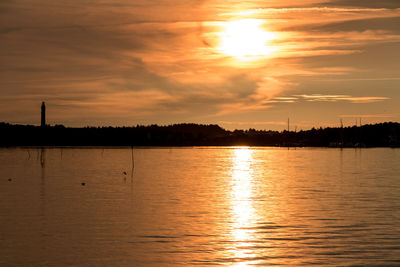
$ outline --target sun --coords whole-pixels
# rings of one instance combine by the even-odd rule
[[[265,30],[261,27],[264,21],[257,19],[244,19],[240,20],[227,22],[223,25],[224,29],[220,34],[220,42],[219,51],[229,56],[244,60],[250,60],[256,58],[268,56],[274,51],[274,47],[270,46],[269,42],[277,38],[275,33],[269,32]]]

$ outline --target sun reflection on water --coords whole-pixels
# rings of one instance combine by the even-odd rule
[[[252,155],[253,151],[247,147],[235,149],[232,161],[232,192],[231,197],[232,219],[231,235],[234,242],[232,250],[236,263],[235,266],[247,266],[244,259],[252,258],[255,256],[249,248],[252,244],[253,234],[253,230],[250,228],[255,218],[255,212],[252,201],[254,188],[253,181],[253,171],[252,167],[253,157]]]

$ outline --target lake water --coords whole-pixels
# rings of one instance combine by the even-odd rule
[[[296,266],[400,266],[400,149],[299,149],[227,147],[223,148],[105,148],[80,149],[64,148],[22,148],[0,149],[0,266],[139,266],[212,265],[243,266],[261,265]]]

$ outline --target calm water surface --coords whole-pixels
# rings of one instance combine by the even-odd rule
[[[134,166],[132,166],[132,149],[80,149],[58,148],[50,149],[16,148],[0,150],[0,266],[165,266],[184,265],[273,266],[400,266],[400,149],[305,149],[251,148],[159,148],[133,150]]]

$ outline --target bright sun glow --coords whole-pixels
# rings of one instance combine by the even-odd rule
[[[219,49],[224,54],[241,59],[247,60],[270,55],[274,51],[274,47],[270,46],[268,43],[272,40],[277,38],[275,33],[266,31],[260,26],[263,24],[263,20],[255,19],[245,19],[241,20],[228,22],[224,24],[224,31],[220,35],[220,41],[221,41]]]

